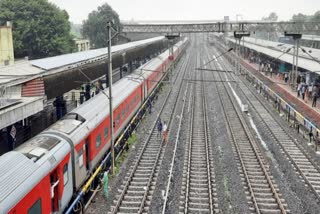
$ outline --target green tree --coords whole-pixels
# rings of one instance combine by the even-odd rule
[[[313,14],[315,15],[306,15],[301,13],[295,14],[293,15],[291,20],[289,21],[298,22],[295,27],[295,31],[296,30],[300,31],[299,30],[303,31],[304,27],[303,26],[303,22],[315,22],[319,23],[320,21],[320,11],[318,11]],[[319,33],[315,31],[316,32],[309,32],[309,34],[314,34],[319,35]],[[302,24],[299,24],[300,23]]]
[[[83,22],[82,33],[83,37],[88,38],[91,42],[95,48],[99,48],[106,47],[107,45],[107,23],[112,20],[116,29],[121,27],[119,16],[107,3],[105,3],[96,10],[90,13],[88,17],[88,19]],[[115,42],[113,39],[112,43],[114,44]]]
[[[269,21],[276,22],[278,20],[278,16],[275,12],[271,12],[268,17],[264,17],[261,19],[265,21]]]
[[[31,58],[39,58],[67,53],[72,51],[74,47],[73,39],[70,33],[70,26],[68,13],[64,10],[60,10],[56,5],[48,2],[48,0],[0,0],[0,23],[2,24],[7,21],[11,21],[13,25],[13,34],[15,57],[21,57],[28,56]]]
[[[304,22],[308,21],[310,17],[301,13],[295,15],[293,15],[291,21],[298,22]]]
[[[318,11],[311,17],[311,21],[314,22],[320,22],[320,11]]]

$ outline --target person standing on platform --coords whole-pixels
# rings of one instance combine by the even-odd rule
[[[308,87],[308,100],[311,100],[312,96],[312,91],[313,87],[314,86],[310,85]]]
[[[312,105],[312,107],[316,107],[317,100],[318,94],[318,90],[317,86],[315,86],[313,87],[312,96],[313,100]]]
[[[301,89],[301,95],[303,101],[305,97],[306,88],[306,85],[302,84]]]
[[[284,78],[286,84],[288,81],[288,73],[285,73],[285,77]]]
[[[163,133],[164,142],[166,145],[167,141],[167,125],[165,121],[164,121],[162,129]]]
[[[302,84],[303,83],[299,83],[297,87],[297,97],[300,97]]]

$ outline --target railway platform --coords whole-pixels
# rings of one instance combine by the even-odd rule
[[[317,107],[312,107],[312,100],[309,100],[307,96],[303,101],[301,97],[297,97],[297,93],[291,89],[290,85],[285,83],[282,79],[275,75],[271,77],[262,72],[259,71],[259,65],[251,63],[247,60],[241,60],[241,64],[262,81],[271,89],[277,94],[279,95],[288,103],[295,109],[299,112],[306,118],[313,123],[316,127],[320,127],[320,106],[318,101],[317,103]]]

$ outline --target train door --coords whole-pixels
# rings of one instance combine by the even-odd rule
[[[149,85],[148,87],[148,81],[149,83],[148,78],[145,82],[145,84],[143,84],[144,89],[143,90],[143,95],[142,93],[143,100],[141,100],[142,102],[147,98],[148,94],[148,89]]]
[[[59,211],[59,195],[58,188],[59,180],[58,171],[56,168],[50,175],[51,191],[52,213],[60,212]]]
[[[89,161],[90,163],[89,156],[89,144],[90,142],[88,137],[85,141],[85,154],[86,158],[85,156],[86,164],[85,162],[86,166],[86,169],[89,170]]]

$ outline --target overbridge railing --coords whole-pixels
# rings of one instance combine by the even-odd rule
[[[211,32],[223,32],[246,31],[253,31],[276,32],[289,32],[314,34],[315,33],[320,33],[320,22],[267,22],[263,21],[259,22],[257,21],[251,22],[216,22],[200,23],[166,24],[123,24],[123,32],[128,33],[170,33],[188,33]]]

